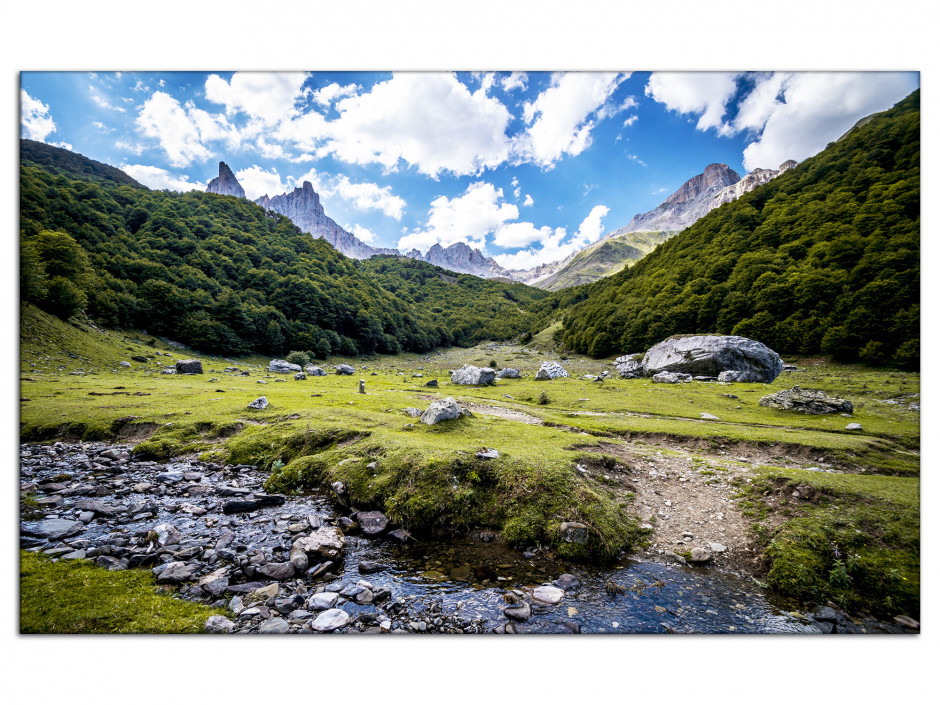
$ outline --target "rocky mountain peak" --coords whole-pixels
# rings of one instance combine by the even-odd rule
[[[674,193],[661,204],[659,208],[667,207],[699,199],[704,196],[713,194],[739,181],[741,177],[725,163],[714,163],[707,166],[703,173],[688,180]]]
[[[224,161],[219,161],[219,176],[209,182],[206,192],[234,196],[240,198],[246,198],[245,192],[230,168]]]

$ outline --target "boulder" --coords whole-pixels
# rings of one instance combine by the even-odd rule
[[[311,364],[304,367],[305,373],[309,376],[326,376],[327,372],[320,367]]]
[[[122,361],[118,363],[120,367],[125,368],[130,368],[131,366],[129,362],[125,361]]]
[[[147,363],[147,358],[143,356],[135,355],[136,356],[131,356],[131,360],[136,362],[143,363]]]
[[[306,379],[306,376],[304,372],[298,372],[294,374],[294,379],[298,381],[302,381]]]
[[[180,360],[175,363],[175,367],[176,373],[183,374],[203,374],[203,370],[201,361],[193,359],[186,360]]]
[[[581,584],[579,579],[572,574],[566,573],[559,576],[553,583],[555,585],[565,591],[576,589]]]
[[[689,560],[694,563],[705,563],[711,559],[711,553],[707,549],[700,547],[693,547],[690,552],[690,556]]]
[[[720,373],[717,378],[719,382],[731,383],[734,382],[747,382],[748,373],[740,371],[725,370]]]
[[[829,396],[819,390],[802,389],[795,385],[792,389],[784,390],[762,397],[759,401],[759,405],[770,408],[797,411],[804,413],[817,415],[833,413],[852,412],[854,407],[850,401]]]
[[[444,399],[432,402],[426,411],[421,415],[420,420],[427,425],[433,425],[442,421],[460,418],[462,412],[461,408],[453,397],[448,397]]]
[[[223,505],[223,513],[228,514],[251,512],[264,507],[284,505],[285,499],[284,495],[263,495],[250,500],[237,500],[228,502]]]
[[[335,559],[340,557],[345,544],[345,538],[340,530],[335,527],[322,527],[307,536],[298,538],[292,543],[292,552],[296,549],[304,552],[310,557],[314,557],[318,559]]]
[[[845,428],[845,430],[854,431],[860,431],[863,429],[862,428],[861,424],[857,423],[849,423]]]
[[[511,379],[522,378],[519,370],[515,368],[511,368],[507,367],[499,371],[496,375],[496,379],[511,378]]]
[[[157,578],[157,582],[164,583],[180,583],[188,581],[192,579],[194,574],[194,567],[186,563],[179,561],[169,563],[162,567]]]
[[[470,385],[488,385],[493,383],[496,378],[496,371],[488,367],[477,367],[470,365],[464,365],[461,369],[457,370],[452,373],[451,380],[451,384]]]
[[[723,372],[730,371],[741,373],[735,381],[768,383],[773,381],[783,369],[783,362],[778,354],[760,342],[740,336],[700,335],[673,336],[648,349],[642,360],[644,376],[653,376],[661,372],[668,372],[717,377]]]
[[[349,365],[345,364],[341,364],[336,366],[336,375],[353,375],[355,372],[355,368]]]
[[[618,357],[614,362],[615,366],[622,378],[638,378],[643,376],[643,366],[642,362],[643,358],[643,353],[637,353]]]
[[[295,566],[289,561],[284,562],[266,563],[258,566],[257,570],[260,574],[275,580],[281,581],[293,577],[295,570]]]
[[[217,597],[223,593],[229,584],[229,580],[228,569],[224,567],[213,572],[203,576],[198,581],[199,587],[209,594]]]
[[[267,408],[269,404],[265,396],[261,396],[247,405],[249,409],[259,410],[263,410]]]
[[[285,360],[276,359],[269,362],[269,371],[271,372],[284,374],[296,372],[301,372],[302,370],[301,366],[296,364],[290,363]]]
[[[569,376],[567,372],[559,363],[552,361],[543,361],[535,377],[536,380],[546,380]]]
[[[439,387],[439,384],[437,379],[433,379],[426,382],[424,386],[428,387],[432,387],[434,388]]]

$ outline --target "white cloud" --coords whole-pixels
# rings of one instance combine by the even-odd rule
[[[95,86],[89,86],[89,91],[92,101],[96,103],[100,107],[113,111],[120,112],[126,112],[125,108],[111,104],[107,97],[102,94]]]
[[[636,155],[629,153],[626,155],[628,159],[637,163],[644,167],[649,166],[645,162]]]
[[[541,166],[549,168],[565,154],[574,156],[580,153],[591,144],[591,132],[597,121],[608,114],[606,102],[617,87],[630,74],[604,73],[557,73],[552,76],[551,85],[532,102],[527,102],[523,107],[524,120],[529,126],[525,132],[516,139],[515,154],[521,161],[532,161]]]
[[[508,92],[518,89],[525,89],[529,78],[525,72],[512,72],[510,75],[503,78],[501,84],[503,90]]]
[[[233,147],[240,139],[236,130],[228,124],[224,116],[210,114],[196,107],[190,102],[184,108],[176,99],[165,93],[158,91],[151,95],[141,108],[135,124],[143,136],[156,138],[169,157],[171,165],[175,167],[186,167],[194,161],[205,161],[211,154],[204,142],[225,137]]]
[[[37,141],[44,142],[51,133],[56,131],[55,123],[49,112],[49,106],[36,99],[32,98],[25,90],[21,90],[21,133],[27,138]]]
[[[532,206],[534,203],[534,201],[530,194],[526,194],[525,199],[523,203],[523,206]]]
[[[245,191],[247,198],[254,200],[264,195],[274,196],[287,192],[290,188],[283,183],[276,169],[266,170],[259,166],[254,165],[234,173]]]
[[[487,97],[482,89],[473,93],[452,74],[434,73],[429,74],[405,73],[374,86],[370,92],[341,100],[334,105],[341,117],[328,123],[314,119],[314,134],[324,138],[319,155],[332,154],[344,161],[357,164],[377,163],[390,170],[395,169],[400,159],[416,167],[419,172],[433,177],[448,171],[458,175],[479,173],[483,168],[497,166],[508,157],[509,143],[505,130],[510,118],[509,110],[496,99]],[[298,143],[309,148],[309,138],[301,138]]]
[[[684,114],[689,113],[700,114],[696,128],[703,131],[712,127],[721,129],[727,104],[736,91],[736,80],[739,74],[725,73],[690,72],[684,73],[658,72],[651,75],[645,90],[646,95],[663,104],[669,109]]]
[[[358,92],[360,86],[356,84],[350,84],[345,86],[341,86],[334,82],[315,91],[312,95],[314,101],[325,106],[329,106],[338,99],[354,95]]]
[[[398,248],[405,252],[415,247],[424,252],[437,242],[446,247],[456,242],[464,242],[473,247],[485,249],[487,235],[495,231],[508,221],[518,219],[519,212],[517,206],[504,202],[503,191],[486,182],[479,181],[469,185],[464,194],[451,199],[441,195],[431,203],[427,221],[424,229],[414,231],[399,240]]]
[[[635,114],[624,120],[623,125],[625,127],[629,127],[633,125],[637,121],[639,116]]]
[[[120,169],[147,187],[154,189],[167,189],[184,192],[194,190],[202,191],[206,188],[206,184],[190,182],[186,175],[175,175],[160,167],[136,164],[131,165],[123,164]]]
[[[270,73],[240,72],[234,74],[229,82],[215,74],[210,75],[205,82],[205,95],[208,100],[225,105],[227,114],[242,112],[268,125],[273,125],[298,113],[295,104],[303,95],[302,86],[307,77],[306,73]]]
[[[370,243],[374,241],[376,237],[375,233],[372,232],[366,228],[358,224],[355,224],[349,229],[357,238],[366,243]]]
[[[133,143],[126,141],[120,140],[115,142],[114,146],[124,152],[128,152],[139,156],[146,150],[145,146],[139,143]]]
[[[778,74],[762,78],[743,102],[734,126],[737,130],[748,129],[760,133],[760,137],[743,151],[743,164],[749,171],[755,168],[775,168],[788,159],[803,160],[821,151],[828,143],[837,139],[863,117],[887,109],[918,87],[918,74],[877,72],[855,73],[814,73]]]
[[[530,248],[521,250],[513,254],[496,255],[493,259],[504,268],[511,269],[529,269],[539,265],[561,260],[597,240],[604,230],[601,220],[609,213],[609,207],[602,205],[594,207],[579,227],[576,234],[568,238],[566,228],[557,228],[553,231],[549,228],[538,229],[542,236],[540,241],[541,245],[540,249]]]
[[[538,228],[530,222],[515,222],[502,225],[494,232],[493,244],[499,247],[506,248],[523,247],[537,241],[542,241],[551,236],[552,230],[549,226]]]
[[[389,217],[400,221],[407,203],[401,198],[393,194],[389,186],[381,187],[374,183],[367,182],[353,183],[343,174],[336,179],[334,184],[328,190],[328,195],[336,194],[345,200],[350,202],[359,210],[378,210]]]

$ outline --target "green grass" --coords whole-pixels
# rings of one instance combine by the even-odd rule
[[[149,571],[136,570],[112,571],[96,566],[89,561],[53,561],[48,557],[27,551],[20,552],[20,632],[50,634],[83,633],[201,633],[208,616],[226,612],[187,602],[160,591]]]
[[[614,378],[599,384],[579,377],[613,370],[612,362],[575,356],[561,361],[570,378],[538,383],[533,378],[542,360],[559,358],[542,351],[538,335],[527,347],[505,344],[348,360],[333,358],[320,365],[351,361],[358,369],[352,377],[332,375],[299,381],[265,372],[266,358],[232,360],[173,349],[174,357],[156,356],[168,346],[145,335],[77,329],[30,308],[25,310],[22,333],[21,436],[28,441],[60,437],[133,439],[138,453],[160,459],[186,454],[277,468],[268,481],[269,490],[287,491],[339,480],[347,483],[357,506],[382,509],[412,531],[447,533],[479,526],[495,527],[514,543],[543,543],[582,557],[607,557],[643,541],[626,489],[598,480],[602,473],[580,474],[574,468],[598,442],[660,441],[680,453],[759,446],[774,465],[813,464],[819,459],[863,474],[834,476],[810,473],[814,482],[881,483],[886,487],[915,487],[919,471],[919,414],[907,405],[920,399],[918,374],[807,360],[795,361],[802,371],[782,374],[772,385],[699,383],[668,385]],[[812,416],[763,408],[759,397],[797,384],[851,399],[858,409],[852,418]],[[545,424],[533,425],[482,414],[429,427],[402,413],[404,407],[426,408],[432,400],[448,396],[531,415]],[[479,388],[450,385],[448,371],[466,363],[485,365],[495,359],[500,366],[519,367],[525,377]],[[561,521],[581,521],[592,528],[591,544],[581,549],[558,540]],[[916,523],[918,506],[875,494],[874,485],[859,485],[853,496],[867,496]],[[193,376],[159,375],[159,368],[185,356],[202,358],[206,374]],[[124,370],[116,364],[136,353],[153,359]],[[246,404],[263,394],[271,404],[264,412],[249,411]],[[500,458],[481,462],[473,454],[484,447],[499,449]],[[251,371],[250,378],[220,371],[232,363]],[[877,524],[858,519],[859,531],[868,536]],[[863,432],[844,431],[850,421],[862,423]],[[780,579],[777,589],[794,591],[796,585]],[[716,415],[720,421],[701,421],[702,411]],[[357,394],[359,378],[365,379],[367,395]],[[423,386],[429,379],[439,379],[438,389]],[[66,374],[77,368],[89,373],[79,377]],[[910,555],[913,549],[908,541],[899,551]],[[551,403],[538,404],[543,391]]]
[[[919,618],[920,566],[919,478],[826,474],[809,471],[766,467],[761,469],[759,477],[741,493],[744,512],[753,516],[755,533],[763,548],[767,566],[767,583],[773,590],[805,602],[834,602],[846,609],[867,611],[886,616],[903,613]],[[808,499],[791,498],[795,487],[810,488]],[[778,513],[789,518],[776,529],[774,516]]]

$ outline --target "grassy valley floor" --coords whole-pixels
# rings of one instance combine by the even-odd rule
[[[24,441],[67,439],[135,441],[137,454],[155,459],[192,455],[227,462],[260,464],[271,472],[266,489],[281,492],[343,481],[357,507],[379,509],[412,532],[445,535],[489,527],[519,546],[543,544],[561,556],[603,561],[626,551],[659,560],[687,561],[693,548],[707,547],[715,564],[751,574],[774,590],[806,602],[826,602],[883,615],[919,614],[919,375],[891,370],[831,364],[824,360],[794,360],[798,368],[767,385],[703,383],[669,385],[617,378],[611,362],[580,357],[559,360],[571,377],[545,382],[533,380],[541,360],[556,359],[538,349],[540,336],[527,346],[495,344],[432,353],[316,361],[328,371],[342,361],[356,366],[355,376],[309,377],[303,381],[267,372],[267,359],[202,356],[148,336],[74,327],[26,306],[21,329],[21,436]],[[855,403],[853,417],[804,415],[759,407],[761,396],[796,385],[822,390]],[[487,387],[452,386],[449,371],[465,363],[519,368],[524,376]],[[403,412],[452,395],[474,415],[428,427]],[[162,375],[159,370],[189,356],[203,360],[203,375]],[[588,543],[566,541],[563,522],[588,526]],[[247,404],[263,394],[271,405],[264,411],[249,411]],[[600,383],[580,378],[607,370],[615,376]],[[476,458],[484,447],[500,451],[497,459]],[[863,431],[846,431],[849,422],[861,423]]]

